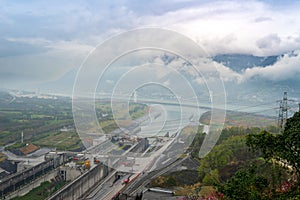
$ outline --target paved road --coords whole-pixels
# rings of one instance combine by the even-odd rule
[[[123,193],[127,194],[130,196],[132,196],[136,194],[137,193],[142,192],[147,184],[150,183],[151,179],[155,178],[165,173],[177,165],[181,163],[186,159],[188,158],[188,154],[185,158],[179,159],[172,163],[166,167],[155,171],[152,171],[148,173],[141,174],[141,176],[137,178],[137,179],[126,186],[126,188]]]
[[[151,157],[138,158],[134,158],[134,164],[135,166],[131,166],[127,169],[125,169],[125,166],[119,166],[118,171],[130,171],[129,168],[132,169],[133,174],[131,179],[137,178],[126,186],[122,184],[126,177],[121,178],[121,179],[112,185],[116,171],[112,173],[95,188],[85,199],[110,199],[116,195],[120,190],[126,189],[125,193],[130,195],[134,194],[143,190],[145,186],[149,183],[150,179],[154,178],[160,175],[165,173],[186,159],[188,155],[184,158],[175,160],[174,158],[179,157],[178,152],[175,150],[180,149],[184,150],[186,146],[190,146],[183,141],[187,141],[188,134],[180,134],[173,138],[168,138],[168,140],[161,142],[160,148],[157,149],[151,153]],[[143,173],[139,176],[138,172],[145,171],[149,171],[156,167],[161,169],[147,173]],[[200,123],[195,123],[190,126],[198,127]],[[123,155],[125,156],[128,151]],[[172,157],[174,159],[168,159]]]
[[[122,183],[123,183],[126,178],[128,178],[128,176],[132,176],[131,179],[135,177],[137,175],[135,174],[125,173],[125,176],[121,177],[121,179],[114,183],[113,183],[115,179],[115,175],[117,172],[117,170],[113,170],[113,171],[109,173],[109,174],[105,179],[101,181],[99,185],[94,188],[92,192],[85,197],[85,199],[98,200],[103,199],[105,200],[110,199],[121,190],[124,186]],[[137,144],[137,143],[127,150],[121,155],[119,156],[124,156],[130,152]],[[112,166],[113,164],[118,162],[119,158],[117,158],[113,161]]]

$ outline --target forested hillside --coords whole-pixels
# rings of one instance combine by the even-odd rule
[[[284,131],[278,133],[277,127],[261,128],[256,128],[232,127],[224,129],[217,144],[207,156],[201,159],[196,158],[205,134],[199,131],[195,138],[191,148],[191,154],[194,159],[198,161],[200,165],[194,180],[193,184],[187,184],[179,178],[184,174],[194,174],[188,170],[170,174],[162,176],[157,179],[152,181],[152,186],[168,187],[175,189],[177,195],[184,195],[188,199],[229,199],[238,200],[242,199],[246,200],[269,199],[300,199],[299,178],[299,173],[300,125],[300,113],[296,113],[292,118],[288,119]]]

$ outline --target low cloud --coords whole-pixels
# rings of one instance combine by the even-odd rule
[[[140,25],[152,25],[164,28],[170,28],[186,35],[193,39],[207,51],[211,55],[234,53],[251,54],[261,56],[275,55],[294,50],[296,45],[299,49],[300,43],[295,40],[299,35],[300,15],[297,6],[287,6],[280,9],[275,9],[267,3],[260,1],[251,1],[246,3],[235,1],[215,1],[204,3],[190,7],[169,11],[161,15],[157,15],[141,16]]]
[[[272,65],[267,66],[263,67],[264,66],[258,66],[250,68],[246,68],[246,69],[239,72],[234,71],[221,63],[215,62],[208,62],[207,66],[211,66],[211,69],[216,69],[219,73],[219,77],[221,77],[224,82],[230,82],[239,84],[240,83],[244,83],[248,81],[255,80],[266,80],[278,82],[277,81],[293,80],[298,81],[300,76],[300,49],[292,52],[283,54],[282,56],[279,56],[277,61]],[[217,75],[213,77],[218,77]]]
[[[255,77],[260,77],[269,80],[276,81],[280,81],[292,79],[298,79],[300,74],[300,51],[298,50],[291,53],[284,54],[274,65],[273,65],[265,67],[258,67],[250,68],[246,69],[242,75],[242,80],[245,81],[251,79]]]
[[[92,48],[91,46],[85,45],[79,43],[73,42],[67,42],[63,41],[54,43],[50,43],[44,46],[43,50],[36,52],[36,46],[32,46],[33,39],[28,39],[28,44],[25,40],[21,41],[14,41],[15,46],[22,47],[20,43],[27,47],[27,51],[20,49],[12,54],[8,56],[0,56],[0,64],[1,68],[0,75],[0,85],[9,85],[16,81],[20,80],[24,83],[37,83],[41,82],[54,81],[60,78],[70,71],[74,69],[79,67],[82,62]]]
[[[25,42],[21,42],[10,39],[1,39],[0,37],[0,58],[3,57],[11,57],[12,60],[15,56],[27,55],[32,54],[37,54],[45,52],[49,50],[49,48],[40,45],[32,44]]]
[[[214,65],[220,74],[220,78],[221,77],[223,81],[227,82],[229,81],[240,82],[241,78],[242,80],[242,75],[232,70],[228,67],[224,66],[224,65],[219,63],[213,62]]]
[[[259,23],[268,21],[272,21],[272,18],[270,17],[258,17],[254,19],[254,22]]]
[[[280,45],[281,41],[280,37],[276,34],[272,34],[268,35],[258,40],[257,39],[256,45],[257,43],[258,48],[263,49],[269,49],[278,47]]]
[[[259,56],[280,55],[300,48],[300,35],[299,30],[300,20],[299,3],[295,2],[274,8],[269,1],[254,0],[246,3],[239,1],[189,1],[189,3],[179,0],[175,2],[154,0],[149,3],[137,1],[86,1],[80,0],[75,3],[66,0],[49,2],[39,1],[20,3],[12,1],[1,1],[0,12],[0,84],[12,85],[21,79],[30,82],[42,81],[46,82],[58,79],[68,72],[79,66],[91,49],[113,34],[140,27],[147,27],[151,26],[164,28],[179,32],[187,36],[196,42],[211,56],[219,54],[234,54],[232,53],[259,55]],[[274,66],[249,68],[243,73],[237,73],[221,64],[215,64],[221,75],[225,81],[245,81],[257,76],[273,80],[277,78],[280,80],[295,76],[298,72],[299,54],[297,51],[293,56],[286,54]],[[166,38],[157,42],[174,42],[167,39]],[[127,62],[132,65],[137,64],[132,61]]]

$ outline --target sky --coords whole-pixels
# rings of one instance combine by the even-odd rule
[[[164,28],[178,32],[190,38],[198,44],[211,56],[221,54],[249,54],[259,56],[284,55],[275,65],[264,68],[258,66],[240,73],[234,72],[224,66],[217,66],[223,74],[225,80],[232,79],[242,82],[256,76],[260,76],[270,80],[284,80],[292,77],[296,79],[300,72],[300,1],[268,0],[261,1],[255,0],[245,2],[241,1],[187,0],[143,1],[139,0],[100,1],[84,0],[29,0],[25,1],[13,0],[0,0],[0,88],[31,89],[59,80],[71,73],[75,73],[83,61],[95,47],[113,35],[137,28],[150,27]]]

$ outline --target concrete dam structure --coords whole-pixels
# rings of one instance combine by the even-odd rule
[[[73,181],[67,185],[50,197],[46,200],[76,200],[81,198],[88,190],[94,186],[105,177],[109,174],[109,169],[106,165],[100,164],[85,173],[84,173]]]

